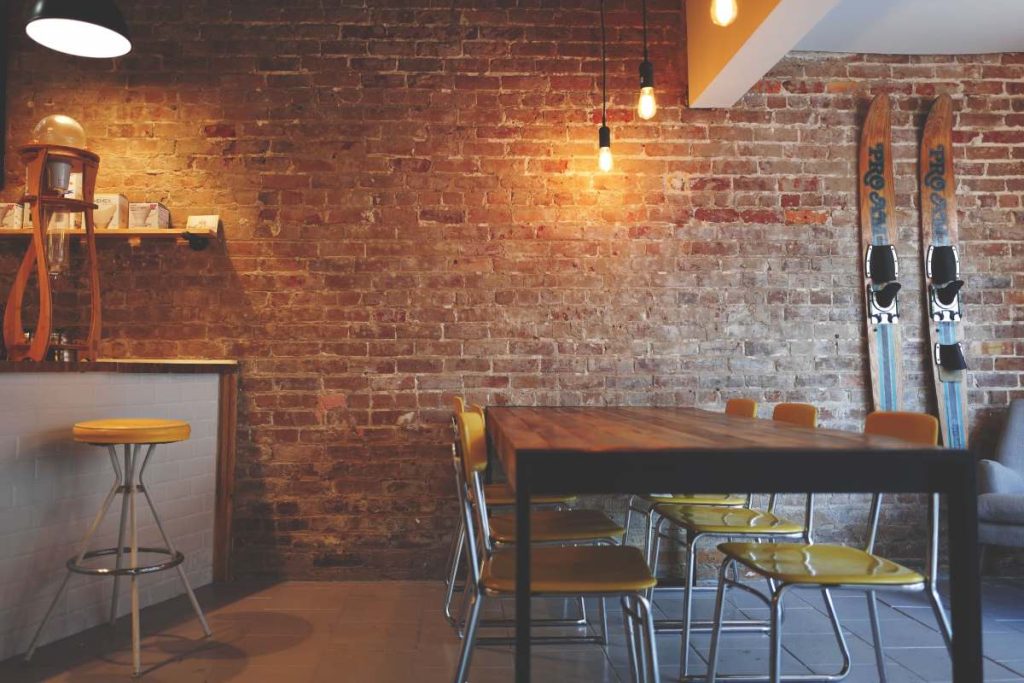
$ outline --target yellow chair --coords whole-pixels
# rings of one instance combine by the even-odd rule
[[[842,677],[851,665],[844,637],[835,615],[829,591],[837,588],[863,590],[866,594],[880,680],[886,680],[885,662],[875,593],[880,590],[927,591],[948,648],[952,631],[939,599],[935,585],[938,561],[938,495],[931,496],[929,502],[930,544],[927,552],[929,570],[926,576],[875,554],[874,549],[881,507],[881,494],[874,494],[871,501],[867,541],[863,549],[840,545],[804,543],[722,543],[718,549],[726,556],[720,570],[707,677],[709,683],[716,680],[718,654],[726,590],[739,584],[727,574],[738,564],[768,580],[772,588],[770,598],[771,639],[768,681],[777,683],[781,680],[782,616],[784,595],[793,587],[820,587],[844,658],[843,670],[835,677]],[[880,412],[868,415],[865,426],[865,433],[888,436],[928,446],[937,445],[938,421],[930,415],[908,412]]]
[[[620,543],[625,530],[600,511],[559,508],[531,512],[531,542],[535,544],[573,544]],[[514,514],[490,514],[487,493],[481,477],[472,477],[467,469],[469,464],[462,448],[456,448],[453,463],[456,473],[458,491],[465,491],[467,505],[481,510],[486,522],[478,527],[485,533],[481,540],[486,546],[515,544],[516,527]],[[579,599],[580,619],[546,619],[537,621],[537,625],[554,626],[585,626],[587,622],[585,603]],[[481,453],[482,472],[486,471],[487,463],[486,429],[470,433],[473,447]],[[445,615],[453,626],[459,627],[461,620],[451,614],[453,587],[446,596]],[[482,427],[486,424],[483,409],[475,406],[465,410],[461,415],[473,415]],[[464,546],[470,542],[465,524],[461,524]],[[459,487],[458,480],[480,483],[480,486]],[[606,630],[598,640],[588,637],[573,639],[579,641],[605,640]],[[601,619],[604,624],[604,604],[600,603]],[[451,572],[449,587],[454,585],[454,572]],[[505,625],[504,621],[488,625]],[[566,499],[554,497],[557,502]]]
[[[690,637],[693,632],[710,630],[711,622],[692,623],[692,600],[696,585],[695,575],[699,545],[708,541],[720,541],[738,537],[761,539],[808,539],[811,510],[808,496],[805,503],[805,522],[801,523],[778,517],[775,513],[777,496],[772,495],[766,512],[745,508],[662,504],[655,506],[654,513],[660,517],[655,530],[651,566],[657,568],[662,539],[674,539],[678,530],[684,533],[683,541],[686,552],[682,619],[678,626],[682,634],[680,677],[685,680],[689,677]],[[798,403],[783,403],[774,407],[772,420],[810,429],[817,427],[818,409],[813,405]],[[748,631],[759,626],[755,623],[740,621],[727,624],[726,629]],[[676,621],[659,622],[655,623],[658,630],[676,630]]]
[[[652,536],[654,529],[654,521],[653,508],[659,504],[674,504],[749,507],[751,500],[750,496],[741,494],[700,494],[678,493],[653,493],[642,495],[631,495],[627,503],[627,508],[623,525],[628,535],[634,511],[643,518],[645,531],[644,544],[645,555],[650,559]],[[757,414],[757,402],[751,399],[738,398],[727,400],[724,413],[733,417],[755,418]]]
[[[638,548],[619,545],[592,546],[540,546],[531,548],[531,594],[540,597],[596,597],[601,605],[608,596],[622,599],[630,661],[637,680],[659,682],[655,640],[650,605],[642,593],[657,583]],[[513,595],[515,590],[515,552],[509,548],[495,548],[490,539],[492,520],[488,518],[481,476],[487,465],[484,424],[481,415],[464,411],[456,416],[464,476],[460,482],[462,510],[467,532],[467,548],[471,559],[470,610],[454,683],[465,683],[480,623],[480,613],[486,597]],[[602,608],[603,635],[607,634],[606,614]]]
[[[754,400],[745,398],[735,398],[727,400],[724,412],[727,415],[736,417],[757,418],[758,403]]]
[[[118,616],[119,588],[120,576],[128,576],[130,587],[131,643],[133,676],[141,675],[141,652],[139,576],[175,568],[206,637],[211,631],[182,566],[186,556],[176,549],[164,529],[149,491],[144,482],[144,474],[157,445],[188,440],[191,431],[189,423],[180,420],[141,418],[120,418],[95,420],[76,423],[71,433],[76,442],[106,447],[115,475],[113,484],[81,543],[78,554],[66,563],[68,571],[36,632],[25,655],[26,660],[31,659],[43,630],[66,587],[72,573],[96,576],[113,576],[113,589],[109,621],[112,625]],[[117,547],[89,550],[89,545],[117,494],[122,495]],[[138,493],[142,493],[163,542],[163,547],[139,546],[136,507]],[[140,564],[139,553],[167,556],[163,560],[149,564]],[[88,560],[114,556],[114,567],[98,566]],[[123,446],[122,468],[116,448],[119,444]],[[143,446],[148,447],[142,455]]]
[[[458,581],[459,568],[465,555],[465,529],[461,514],[460,513],[456,532],[452,539],[448,557],[443,606],[443,616],[453,625],[457,625],[458,619],[452,612],[452,604],[455,592],[463,588]],[[513,506],[515,502],[514,494],[506,483],[484,484],[484,493],[490,507]],[[569,495],[543,495],[531,497],[531,504],[541,507],[565,508],[575,504],[577,497]],[[452,400],[453,416],[468,411],[475,412],[485,419],[484,409],[480,406],[474,405],[467,406],[463,397],[453,395]],[[453,454],[457,456],[455,443],[453,441]],[[452,426],[455,430],[454,416]],[[458,482],[458,470],[455,478]],[[459,466],[456,462],[457,471]]]

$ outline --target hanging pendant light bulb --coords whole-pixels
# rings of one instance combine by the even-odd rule
[[[642,6],[643,26],[643,60],[639,66],[640,84],[640,92],[637,107],[638,116],[642,119],[649,120],[655,116],[657,108],[654,92],[654,72],[653,65],[649,60],[647,42],[647,23],[646,0],[643,0]]]
[[[614,164],[610,144],[610,128],[606,125],[602,125],[599,129],[599,150],[598,163],[599,169],[603,172],[610,172],[613,168]]]
[[[711,0],[710,9],[711,21],[718,26],[725,27],[733,23],[737,17],[738,13],[738,7],[737,0]]]
[[[606,37],[604,7],[604,0],[601,0],[600,5],[602,64],[602,124],[599,130],[599,144],[598,167],[603,172],[610,172],[613,167],[613,159],[611,149],[611,138],[610,129],[607,125],[607,80],[606,57]]]

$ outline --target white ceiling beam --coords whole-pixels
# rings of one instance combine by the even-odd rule
[[[808,34],[815,26],[840,0],[739,0],[739,15],[734,23],[727,27],[716,26],[710,20],[710,0],[686,0],[688,85],[689,89],[689,106],[693,108],[719,108],[732,106]]]

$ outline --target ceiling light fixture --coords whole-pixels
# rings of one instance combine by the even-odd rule
[[[640,92],[637,107],[638,116],[642,119],[649,120],[655,116],[657,109],[654,91],[654,73],[653,64],[649,61],[647,35],[647,19],[646,0],[642,1],[643,28],[643,60],[639,66],[640,84]]]
[[[738,14],[738,9],[737,0],[711,0],[710,7],[710,13],[712,22],[718,26],[722,27],[726,27],[733,23],[736,19]]]
[[[109,58],[122,56],[133,49],[127,25],[119,9],[112,0],[36,0],[30,7],[25,28],[27,35],[39,44],[56,51],[76,56],[95,58]]]
[[[613,169],[613,159],[611,149],[611,141],[610,130],[607,124],[607,78],[606,55],[605,0],[600,0],[601,49],[602,59],[602,124],[599,130],[599,147],[598,166],[601,171],[608,172]]]

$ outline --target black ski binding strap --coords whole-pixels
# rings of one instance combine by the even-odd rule
[[[896,282],[891,282],[876,291],[871,283],[867,285],[867,290],[869,310],[869,318],[873,324],[892,324],[899,321],[899,315],[897,294],[902,286]]]
[[[959,292],[965,283],[961,280],[956,280],[941,286],[931,285],[931,294],[929,305],[931,318],[937,322],[955,322],[962,319],[962,310],[960,305]]]
[[[960,273],[958,252],[956,247],[951,245],[929,245],[926,259],[926,272],[928,279],[937,286],[943,286],[958,279]]]
[[[877,286],[897,280],[899,274],[898,263],[895,246],[891,245],[868,245],[867,250],[865,268],[867,277]]]
[[[891,245],[868,245],[865,259],[865,273],[871,283],[867,285],[868,311],[869,320],[874,324],[892,324],[898,322],[899,316],[897,295],[902,286],[896,280],[899,273],[895,247]]]
[[[951,372],[967,370],[967,366],[961,343],[958,342],[954,344],[946,344],[936,343],[934,351],[936,364],[945,370]]]

